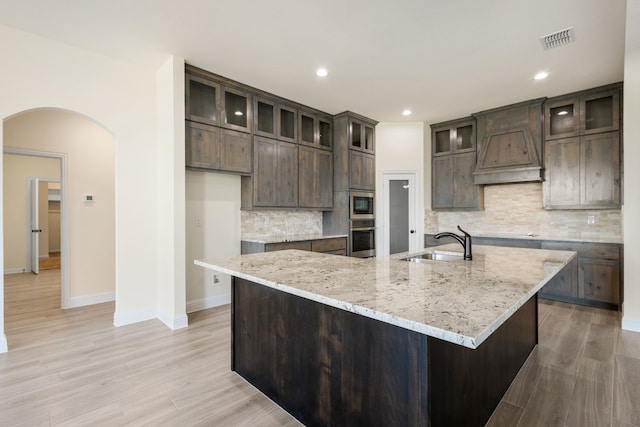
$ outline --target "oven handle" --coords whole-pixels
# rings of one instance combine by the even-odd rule
[[[351,228],[351,231],[372,231],[376,229],[376,227],[368,227],[364,228]]]

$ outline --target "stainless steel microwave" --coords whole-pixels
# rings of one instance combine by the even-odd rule
[[[366,192],[350,192],[350,219],[374,219],[374,193]]]

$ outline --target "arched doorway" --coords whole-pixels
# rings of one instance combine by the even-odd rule
[[[24,111],[3,120],[3,152],[15,155],[59,159],[61,166],[60,178],[61,184],[61,308],[71,308],[115,300],[115,138],[110,132],[94,121],[78,113],[51,108]],[[3,191],[3,217],[4,272],[20,271],[21,267],[15,260],[26,260],[25,256],[12,257],[11,264],[7,264],[9,252],[19,250],[25,246],[27,230],[20,230],[16,233],[7,233],[7,229],[24,228],[24,224],[6,223],[17,215],[7,215],[9,210],[23,207],[11,202],[12,192]],[[27,178],[19,174],[15,177],[4,176],[5,183]],[[26,190],[26,185],[18,181],[16,188]],[[3,279],[0,291],[5,292]]]

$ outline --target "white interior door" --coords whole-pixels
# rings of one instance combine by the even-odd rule
[[[31,235],[31,248],[30,252],[31,260],[31,271],[35,274],[39,274],[39,241],[41,230],[39,226],[39,179],[31,179],[31,189],[30,193],[31,199],[30,213]]]
[[[390,254],[411,251],[416,251],[422,248],[421,228],[418,223],[419,217],[417,213],[418,207],[418,193],[416,173],[383,173],[382,181],[383,192],[382,197],[383,201],[382,236],[382,254]]]

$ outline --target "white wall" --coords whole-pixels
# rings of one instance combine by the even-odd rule
[[[191,312],[223,304],[230,303],[230,277],[192,264],[195,259],[212,259],[240,255],[240,230],[241,180],[239,176],[217,173],[186,171],[186,235],[187,239],[186,256],[187,298],[187,311]],[[218,276],[219,282],[214,284],[214,275]]]
[[[383,211],[383,204],[381,198],[381,177],[383,172],[416,172],[417,187],[416,214],[417,227],[416,231],[419,237],[423,235],[424,213],[424,202],[423,198],[425,182],[424,175],[424,124],[420,122],[386,122],[376,125],[376,193],[378,194],[376,206],[377,215],[376,226],[378,230],[376,240],[376,246],[381,247],[381,236],[385,233],[384,222],[380,216]]]
[[[159,172],[156,132],[156,72],[6,27],[0,25],[0,55],[2,62],[0,69],[0,118],[4,119],[20,112],[45,107],[59,108],[77,112],[91,118],[109,130],[116,137],[116,311],[114,321],[119,324],[157,317],[158,295],[158,253],[170,249],[158,247],[158,211],[160,207],[157,185]],[[4,335],[4,304],[0,300],[0,352]],[[1,280],[0,298],[4,287]],[[173,200],[173,193],[165,196]],[[0,134],[0,144],[5,142]]]
[[[157,235],[159,243],[157,248],[158,256],[158,317],[173,330],[187,326],[185,284],[185,188],[185,152],[184,101],[185,97],[184,86],[185,76],[183,59],[172,57],[157,71],[156,82],[157,87],[158,143],[159,152],[156,190],[159,202]]]
[[[640,193],[635,185],[640,181],[640,130],[640,63],[640,0],[627,0],[627,9],[624,81],[624,183],[624,239],[624,285],[623,328],[635,330],[640,332],[640,265],[637,261],[640,257]]]

